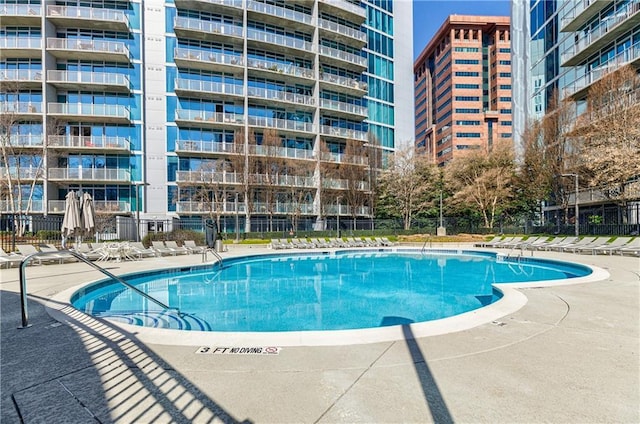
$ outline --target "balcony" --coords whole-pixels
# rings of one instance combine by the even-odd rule
[[[59,28],[82,28],[126,32],[130,32],[128,17],[123,11],[114,9],[91,7],[85,7],[50,5],[47,8],[47,19]]]
[[[177,66],[181,68],[205,70],[230,73],[235,74],[243,74],[244,58],[242,55],[229,54],[225,54],[200,50],[183,48],[174,48],[174,60]]]
[[[249,18],[261,22],[268,23],[279,26],[285,26],[292,30],[313,32],[313,17],[308,14],[290,9],[256,1],[247,0],[247,9],[249,13]]]
[[[110,200],[98,200],[94,199],[93,204],[95,212],[100,213],[127,213],[131,212],[131,206],[130,202]],[[54,214],[64,214],[65,208],[65,200],[50,200],[48,203],[48,212]]]
[[[346,179],[338,179],[324,178],[322,181],[322,186],[327,189],[345,190],[349,188],[350,181]],[[366,181],[354,181],[353,183],[356,185],[355,189],[361,191],[370,191],[370,184]]]
[[[50,181],[78,182],[105,183],[123,183],[130,184],[131,180],[130,173],[128,169],[106,168],[50,168],[48,171],[48,177]]]
[[[21,135],[11,134],[9,141],[11,148],[18,150],[19,149],[42,149],[44,146],[44,139],[42,135],[31,134]]]
[[[329,137],[342,138],[351,139],[364,142],[368,140],[367,132],[332,126],[322,125],[321,128],[321,135]]]
[[[189,214],[198,213],[203,213],[208,214],[214,212],[224,214],[236,214],[236,207],[235,202],[227,202],[209,203],[194,201],[178,201],[176,204],[176,211],[179,213]],[[244,203],[238,203],[238,213],[244,213],[245,209]]]
[[[211,112],[198,110],[182,109],[177,109],[175,112],[175,121],[178,125],[188,127],[207,128],[205,127],[220,128],[237,128],[244,125],[244,115],[240,114],[217,112]]]
[[[131,122],[130,113],[128,107],[116,105],[77,103],[73,104],[69,103],[48,103],[48,111],[51,116],[56,116],[68,120],[74,120],[86,122],[122,123],[127,124]]]
[[[266,48],[275,52],[311,58],[313,55],[314,50],[313,43],[299,38],[291,37],[253,29],[247,29],[247,40],[255,42],[254,44],[261,44],[265,43],[270,45],[267,47],[260,45],[254,47],[262,49]]]
[[[345,0],[319,0],[318,5],[320,11],[339,17],[358,24],[362,24],[367,17],[365,9],[359,6],[359,4],[355,4]]]
[[[274,157],[292,159],[298,159],[313,160],[314,158],[313,150],[282,147],[258,145],[249,145],[248,151],[250,155]]]
[[[325,46],[320,46],[320,51],[321,59],[325,62],[335,66],[355,70],[358,72],[362,72],[366,70],[367,64],[367,58],[341,50]]]
[[[335,153],[327,152],[320,152],[320,160],[326,162],[339,163],[343,163],[357,165],[368,166],[369,162],[367,156],[354,156]]]
[[[42,179],[44,175],[44,169],[37,167],[10,167],[8,168],[4,167],[0,167],[0,176],[2,176],[2,179],[6,181],[10,178],[14,180],[14,184],[18,183],[18,180],[22,182]]]
[[[99,61],[99,60],[130,63],[130,53],[125,43],[121,42],[100,40],[84,39],[47,38],[47,48],[50,53],[57,58],[62,59]]]
[[[20,37],[4,36],[0,38],[0,59],[15,58],[42,58],[42,39],[39,37]]]
[[[310,176],[283,175],[275,174],[267,175],[269,174],[250,174],[249,178],[252,184],[272,186],[283,187],[315,188],[314,178]]]
[[[130,82],[127,75],[115,73],[106,73],[82,71],[63,71],[49,70],[47,73],[47,82],[62,89],[69,90],[94,91],[107,92],[130,92]]]
[[[292,105],[301,106],[307,109],[311,109],[315,108],[315,99],[311,96],[298,94],[277,90],[266,89],[257,87],[248,87],[248,97],[255,99],[259,99],[257,103],[260,103],[273,105],[273,102],[280,102]]]
[[[0,5],[0,18],[3,26],[18,26],[41,27],[41,22],[42,8],[40,4],[12,4],[4,3]]]
[[[181,79],[176,77],[175,82],[175,95],[193,98],[212,99],[218,99],[222,100],[242,97],[244,91],[242,85],[234,84],[229,84],[199,80]]]
[[[223,184],[227,184],[232,185],[239,184],[243,181],[241,175],[232,172],[209,170],[199,170],[195,171],[176,171],[176,182],[180,184],[212,185]]]
[[[178,8],[186,10],[197,10],[209,12],[229,14],[240,16],[242,16],[243,8],[243,0],[175,0],[175,4]]]
[[[243,38],[243,30],[242,26],[228,24],[212,21],[208,21],[192,18],[181,17],[179,16],[174,19],[174,31],[178,37],[216,42],[226,42],[241,45]]]
[[[626,5],[626,7],[615,15],[602,20],[597,27],[587,33],[581,33],[579,38],[575,44],[563,52],[561,56],[561,60],[562,66],[576,66],[586,61],[592,54],[597,52],[607,44],[624,33],[636,27],[640,22],[640,2],[634,2]]]
[[[98,151],[108,153],[113,153],[118,152],[122,153],[130,151],[130,143],[128,139],[122,137],[80,136],[57,135],[48,137],[48,148],[58,150],[88,150],[94,152]]]
[[[244,144],[239,144],[219,142],[196,140],[177,140],[175,150],[177,154],[184,153],[192,154],[196,153],[205,156],[209,155],[212,156],[217,156],[221,154],[242,154],[244,151]]]
[[[322,38],[330,39],[344,43],[348,43],[357,47],[358,48],[362,48],[367,42],[367,35],[362,31],[324,19],[320,18],[318,20],[318,25],[322,32]]]
[[[327,89],[341,93],[352,94],[359,96],[365,95],[368,91],[368,87],[367,83],[354,79],[323,72],[320,72],[320,82],[323,89],[326,85]]]
[[[42,89],[42,70],[22,69],[0,69],[0,83],[5,84],[5,91],[7,86],[11,86],[17,88],[18,90],[25,89]]]
[[[5,200],[0,200],[0,212],[5,213],[19,212],[40,213],[44,212],[44,205],[42,200],[36,200],[22,199],[18,207],[18,198],[15,201],[15,207],[12,206],[12,202]]]
[[[248,116],[248,124],[251,126],[277,129],[289,132],[298,133],[303,133],[307,135],[314,132],[314,125],[311,123],[300,121],[267,117],[253,116]]]
[[[600,11],[609,6],[612,0],[577,0],[574,7],[567,10],[561,18],[560,29],[563,32],[569,32],[576,31],[586,23],[596,16],[597,16]],[[565,4],[571,5],[572,1]]]
[[[362,106],[343,102],[326,99],[320,99],[320,107],[322,108],[331,115],[335,115],[351,119],[353,118],[358,119],[368,118],[368,109]]]
[[[313,69],[299,67],[292,64],[284,64],[276,61],[253,59],[247,59],[247,65],[252,74],[258,74],[266,78],[273,78],[274,74],[277,74],[278,76],[286,81],[305,83],[315,80],[315,74]]]
[[[303,215],[315,215],[313,203],[290,203],[278,202],[271,204],[259,202],[261,203],[253,203],[252,206],[253,212],[257,214],[264,214],[289,215],[298,212]]]
[[[3,102],[0,106],[0,115],[7,116],[11,116],[16,119],[33,119],[42,120],[42,102]]]
[[[589,87],[594,83],[607,74],[618,69],[627,64],[637,64],[640,60],[640,42],[630,48],[621,52],[608,62],[592,70],[564,88],[564,97],[572,97],[576,100],[582,99],[587,96]]]

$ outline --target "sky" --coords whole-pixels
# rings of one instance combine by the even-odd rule
[[[414,26],[414,60],[419,55],[448,16],[453,14],[464,15],[487,15],[506,16],[510,15],[510,0],[413,0]]]

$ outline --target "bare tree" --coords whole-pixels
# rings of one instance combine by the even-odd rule
[[[219,228],[221,228],[221,218],[225,211],[225,205],[228,199],[228,194],[234,191],[233,186],[236,180],[236,173],[232,172],[232,168],[228,162],[220,159],[216,160],[202,162],[198,170],[193,172],[193,180],[195,184],[193,188],[193,192],[186,190],[182,194],[187,196],[191,200],[197,202],[199,207],[209,218],[214,220]]]
[[[362,142],[350,139],[346,143],[342,156],[342,160],[338,167],[338,173],[340,177],[346,184],[346,188],[341,195],[349,207],[353,224],[355,230],[356,219],[359,213],[369,200],[370,196],[369,175],[366,166],[366,159],[367,149]]]
[[[599,189],[609,198],[624,207],[628,201],[639,197],[636,181],[640,176],[640,77],[631,66],[627,65],[605,76],[590,87],[587,98],[588,104],[587,112],[580,117],[572,134],[581,141],[580,160],[581,167],[580,174],[591,186]]]
[[[483,217],[485,227],[492,228],[498,214],[509,206],[513,196],[512,187],[515,169],[514,165],[513,148],[511,143],[504,141],[493,146],[495,147],[488,155],[481,151],[473,151],[463,156],[454,159],[446,168],[446,178],[454,194],[452,199],[454,203],[475,207]]]
[[[389,215],[402,217],[404,229],[410,229],[412,218],[417,214],[426,210],[430,205],[426,200],[428,192],[433,190],[433,185],[436,181],[437,173],[434,165],[423,155],[416,155],[412,146],[396,151],[388,167],[381,175],[379,197],[381,204]]]
[[[269,231],[273,231],[273,220],[276,210],[278,194],[282,189],[279,184],[281,175],[283,175],[286,161],[282,155],[282,142],[275,129],[268,128],[263,134],[262,143],[257,149],[255,172],[253,175],[253,181],[259,188],[258,194],[260,201],[264,207],[264,212],[269,216]]]

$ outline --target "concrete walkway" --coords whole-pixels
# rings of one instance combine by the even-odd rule
[[[492,323],[449,334],[413,339],[408,326],[399,341],[339,346],[283,347],[278,355],[218,355],[197,353],[202,344],[180,345],[167,338],[165,343],[144,343],[135,327],[131,332],[60,305],[62,320],[53,319],[44,305],[62,291],[102,276],[84,263],[27,267],[30,328],[18,329],[21,324],[18,269],[0,270],[1,308],[1,423],[207,423],[211,422],[302,423],[426,423],[485,423],[541,422],[586,423],[640,422],[640,259],[630,257],[577,255],[537,252],[534,256],[577,261],[607,269],[611,277],[601,282],[521,290],[529,301],[523,308]],[[108,264],[107,269],[115,274],[201,263],[199,254]],[[234,247],[223,256],[262,252],[266,249]]]

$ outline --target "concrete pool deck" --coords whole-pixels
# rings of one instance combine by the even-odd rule
[[[414,339],[410,327],[402,327],[403,337],[396,341],[336,346],[286,346],[274,355],[198,354],[199,347],[225,347],[208,343],[176,344],[171,337],[146,343],[136,327],[129,331],[105,321],[86,316],[65,305],[58,305],[65,319],[55,320],[44,307],[63,291],[87,281],[99,279],[102,275],[81,263],[27,267],[30,328],[21,329],[18,269],[0,270],[1,312],[0,423],[110,423],[220,422],[295,423],[500,422],[640,422],[640,261],[637,257],[599,256],[535,252],[533,256],[573,261],[606,269],[611,276],[600,282],[519,290],[528,300],[521,309],[494,321],[461,331]],[[106,268],[114,274],[202,263],[200,254],[107,264]],[[264,248],[233,246],[223,257],[272,251]],[[469,247],[461,243],[444,247]]]

